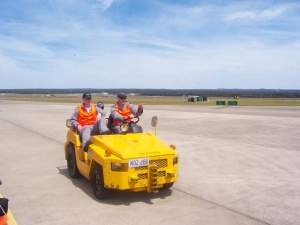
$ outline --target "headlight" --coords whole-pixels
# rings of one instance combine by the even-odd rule
[[[112,162],[111,165],[111,170],[114,171],[120,171],[122,167],[122,163],[120,163]]]
[[[128,124],[125,123],[120,126],[120,130],[124,133],[128,131],[129,129],[129,128]]]
[[[127,169],[126,164],[121,163],[117,162],[111,162],[111,171],[126,171]]]
[[[178,157],[174,157],[176,158],[173,158],[173,165],[178,164]]]

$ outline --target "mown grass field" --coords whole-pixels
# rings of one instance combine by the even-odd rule
[[[241,98],[237,100],[232,98],[214,97],[208,97],[208,102],[188,102],[187,98],[181,97],[157,96],[128,96],[128,101],[134,104],[142,103],[149,105],[182,105],[205,106],[217,106],[216,101],[225,101],[225,104],[228,105],[228,101],[237,101],[237,106],[300,106],[300,98]],[[82,101],[82,94],[59,94],[53,95],[31,94],[5,94],[0,96],[0,100],[26,101],[47,102],[70,103],[77,103]],[[103,102],[105,104],[112,104],[116,102],[116,97],[102,97],[98,94],[93,94],[93,102],[95,103],[99,101]]]

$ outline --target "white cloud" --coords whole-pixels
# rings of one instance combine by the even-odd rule
[[[241,11],[233,12],[232,12],[225,16],[225,19],[230,21],[231,20],[271,20],[279,17],[283,15],[289,11],[291,9],[295,10],[295,5],[286,4],[284,5],[273,6],[269,6],[266,8],[260,8],[249,10],[245,10],[241,9]]]
[[[51,51],[44,46],[35,44],[31,42],[20,40],[21,39],[12,38],[6,39],[8,38],[1,38],[0,46],[1,48],[11,52],[12,54],[15,53],[19,55],[21,54],[24,56],[29,57],[34,55],[38,55],[39,57],[51,55],[52,53]]]
[[[102,12],[103,12],[110,8],[112,4],[116,2],[117,1],[119,0],[98,0],[98,4],[93,7],[95,9],[97,9],[101,11]]]
[[[295,22],[300,20],[299,16],[295,11],[299,5],[295,4],[270,4],[266,2],[259,4],[239,4],[235,3],[224,5],[185,5],[156,1],[133,1],[134,5],[128,5],[130,1],[67,1],[51,1],[53,10],[47,11],[48,7],[38,6],[27,19],[12,15],[7,21],[0,16],[1,34],[0,39],[0,88],[74,88],[78,87],[113,88],[125,87],[148,88],[277,88],[299,88],[300,79],[298,75],[300,54],[299,47],[300,34]],[[118,14],[111,13],[112,5],[116,3]],[[272,21],[280,18],[280,27]],[[150,9],[146,14],[142,13],[144,8]],[[132,14],[128,15],[128,8],[132,9]],[[252,25],[244,27],[244,22]],[[95,14],[95,3],[98,8]],[[127,14],[122,14],[123,9]],[[14,82],[12,78],[19,81]]]

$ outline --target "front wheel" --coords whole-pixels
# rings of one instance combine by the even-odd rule
[[[107,188],[105,188],[104,183],[103,175],[103,171],[101,166],[96,166],[94,170],[93,169],[92,177],[91,182],[92,180],[92,185],[94,194],[96,198],[101,200],[102,199],[108,198],[111,194],[111,190]]]
[[[73,145],[69,145],[67,149],[67,161],[68,173],[70,177],[75,178],[79,178],[81,175],[79,171],[76,163],[76,159],[75,150]]]

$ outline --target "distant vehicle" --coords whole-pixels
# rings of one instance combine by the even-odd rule
[[[71,178],[76,178],[83,176],[91,181],[94,194],[96,198],[101,199],[111,197],[113,189],[118,190],[129,190],[134,192],[145,191],[149,193],[156,193],[160,189],[166,189],[171,187],[178,178],[178,168],[179,156],[175,146],[166,144],[156,136],[157,121],[157,117],[152,117],[152,126],[155,127],[155,134],[149,133],[143,133],[141,128],[134,131],[129,131],[129,127],[127,123],[121,124],[122,134],[95,135],[90,138],[91,142],[86,153],[82,147],[80,137],[75,127],[72,127],[69,120],[67,120],[67,127],[69,128],[67,134],[67,139],[64,146],[65,159],[67,160],[68,173]]]
[[[103,92],[99,95],[102,97],[109,97],[109,93],[105,92]]]

